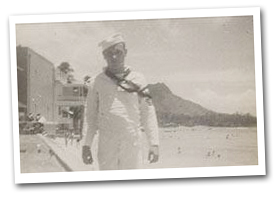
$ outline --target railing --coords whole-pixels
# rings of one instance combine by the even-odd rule
[[[81,96],[58,96],[57,99],[59,101],[84,101],[87,99],[85,97]]]

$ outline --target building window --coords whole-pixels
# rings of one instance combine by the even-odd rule
[[[79,87],[73,87],[73,96],[79,96]]]

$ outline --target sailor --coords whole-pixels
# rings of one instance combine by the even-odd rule
[[[117,34],[103,41],[98,45],[102,47],[103,55],[107,65],[101,73],[95,77],[89,86],[89,92],[87,98],[85,114],[85,124],[84,128],[86,134],[83,147],[82,156],[85,164],[92,164],[93,158],[91,148],[94,137],[98,135],[98,149],[97,154],[99,170],[137,169],[141,168],[144,160],[142,151],[143,149],[143,140],[141,136],[144,132],[147,137],[149,146],[147,158],[151,164],[158,161],[159,155],[159,146],[158,125],[155,110],[147,86],[146,80],[142,74],[132,71],[125,63],[125,59],[127,51],[124,39],[121,34]]]

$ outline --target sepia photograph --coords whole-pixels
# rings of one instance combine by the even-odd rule
[[[14,152],[16,183],[149,179],[230,176],[265,175],[265,159],[262,68],[261,59],[260,12],[259,8],[237,8],[233,9],[183,10],[105,13],[14,16],[10,18],[10,35]]]

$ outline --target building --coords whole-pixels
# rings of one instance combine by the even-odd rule
[[[54,88],[55,82],[54,64],[45,58],[28,47],[17,46],[17,65],[18,91],[19,111],[21,114],[25,114],[25,116],[30,113],[32,113],[35,115],[39,113],[44,116],[47,121],[54,121],[55,114],[54,113],[55,99]]]
[[[63,84],[67,84],[67,81],[69,73],[61,70],[61,69],[58,68],[60,67],[56,67],[55,70],[55,81],[58,81]]]
[[[69,84],[69,76],[58,68],[55,69],[54,64],[28,47],[17,46],[17,63],[18,85],[18,101],[20,120],[23,120],[29,113],[33,113],[35,115],[39,113],[50,123],[57,125],[66,125],[66,130],[72,129],[77,133],[81,134],[82,131],[84,107],[87,94],[87,85],[85,84],[74,81]]]
[[[59,80],[54,83],[56,84],[55,93],[56,96],[55,101],[56,116],[55,117],[57,120],[67,116],[65,113],[67,112],[71,117],[71,113],[70,107],[80,106],[84,106],[85,103],[87,90],[86,85],[82,84],[62,84]]]
[[[75,132],[80,133],[82,129],[83,119],[84,107],[86,99],[87,91],[87,86],[84,84],[64,84],[60,81],[56,81],[55,84],[55,96],[56,94],[55,101],[55,118],[58,122],[68,124],[70,128],[75,130]]]

